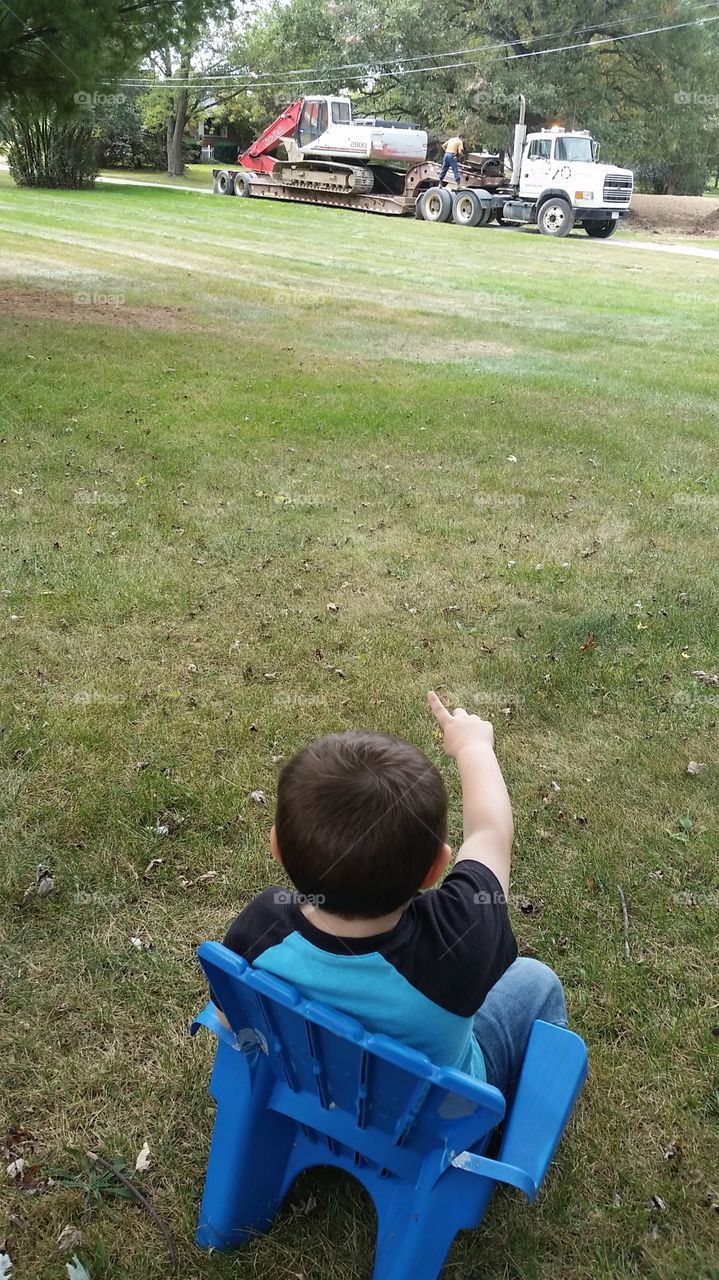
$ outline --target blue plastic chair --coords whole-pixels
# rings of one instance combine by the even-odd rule
[[[534,1022],[516,1094],[507,1117],[497,1159],[484,1155],[494,1129],[505,1118],[505,1100],[498,1090],[456,1070],[433,1065],[427,1057],[383,1035],[369,1035],[357,1021],[303,997],[286,983],[254,969],[226,947],[209,941],[199,948],[199,958],[212,990],[234,1031],[222,1026],[210,1001],[190,1027],[193,1035],[202,1024],[219,1037],[210,1090],[217,1108],[197,1236],[200,1247],[227,1250],[268,1229],[297,1176],[311,1166],[332,1165],[355,1176],[369,1192],[377,1210],[378,1228],[373,1280],[436,1280],[458,1230],[479,1225],[498,1181],[519,1188],[534,1201],[587,1074],[587,1048],[576,1034],[540,1021]]]

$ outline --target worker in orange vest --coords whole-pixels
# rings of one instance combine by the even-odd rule
[[[446,174],[450,170],[456,183],[461,186],[461,176],[458,163],[458,158],[464,155],[464,134],[449,139],[445,144],[444,155],[439,177],[439,186],[443,185]]]

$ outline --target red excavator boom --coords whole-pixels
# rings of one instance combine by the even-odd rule
[[[275,162],[275,157],[270,154],[279,139],[294,134],[299,120],[304,100],[300,98],[291,104],[238,158],[238,163],[247,169],[260,173],[271,173]]]

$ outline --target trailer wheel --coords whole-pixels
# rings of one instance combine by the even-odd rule
[[[537,218],[537,224],[541,234],[556,237],[566,237],[570,232],[574,224],[574,212],[568,201],[561,197],[548,197],[541,206]]]
[[[424,193],[420,191],[415,198],[414,211],[414,217],[418,220],[424,220],[424,216],[422,208],[423,197]]]
[[[589,222],[584,224],[584,229],[587,235],[593,238],[607,238],[615,233],[619,224],[619,219],[600,222]]]
[[[450,218],[452,211],[452,196],[446,188],[432,187],[425,191],[421,197],[422,207],[422,216],[425,221],[437,223],[445,222]]]
[[[244,172],[237,172],[234,176],[234,180],[233,184],[235,197],[249,197],[252,195],[250,181],[248,174]]]
[[[221,170],[216,175],[214,184],[216,192],[222,195],[234,195],[234,189],[232,181],[227,171]]]
[[[482,223],[484,209],[477,195],[471,190],[461,190],[454,193],[452,200],[452,219],[455,224],[460,226],[475,227]]]

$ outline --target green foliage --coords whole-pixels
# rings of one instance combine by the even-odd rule
[[[70,111],[78,93],[88,95],[103,90],[103,82],[123,73],[154,47],[173,39],[179,25],[191,15],[194,21],[200,21],[206,6],[202,0],[150,0],[142,5],[126,0],[62,0],[13,0],[12,6],[0,6],[0,104],[19,93],[28,94],[42,104]]]
[[[43,115],[38,115],[34,104],[28,104],[24,110],[18,109],[10,121],[8,131],[9,141],[8,160],[11,173],[17,185],[41,188],[79,188],[93,184],[99,168],[92,121],[88,118],[69,119],[51,111]]]
[[[238,147],[238,143],[220,142],[214,144],[213,149],[214,160],[223,163],[235,163],[237,159]]]

